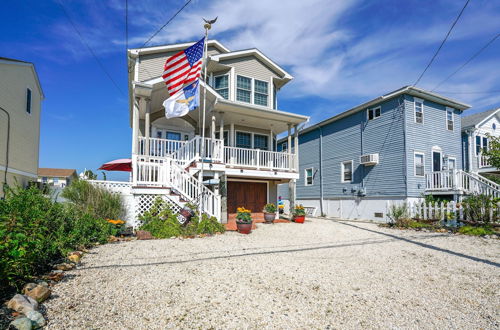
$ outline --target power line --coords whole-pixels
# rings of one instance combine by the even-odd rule
[[[422,73],[414,84],[415,87],[419,82],[425,73],[431,65],[443,46],[445,42],[446,42],[454,27],[458,21],[467,6],[470,1],[471,0],[467,0],[465,4],[459,14],[456,18],[445,37],[441,43],[439,47]]]
[[[65,15],[76,32],[82,42],[87,48],[99,65],[100,67],[108,77],[123,96],[125,96],[125,95],[116,82],[109,73],[106,69],[93,50],[83,37],[71,18],[69,14],[66,10],[61,0],[58,0],[58,3],[63,11]]]
[[[171,18],[152,35],[151,36],[141,47],[141,48],[145,46],[150,41],[162,30],[181,12],[192,0],[187,0],[185,4],[174,14]]]
[[[478,51],[472,56],[463,64],[456,70],[448,76],[431,90],[432,91],[433,91],[449,79],[464,67],[482,52],[494,42],[500,35],[500,34],[497,34],[486,44]]]
[[[435,91],[436,93],[451,94],[491,94],[500,93],[500,90],[495,90],[491,91],[473,91],[467,92],[449,91]]]

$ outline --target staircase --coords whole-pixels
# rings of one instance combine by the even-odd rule
[[[500,185],[477,174],[468,172],[461,170],[454,170],[450,171],[443,171],[426,173],[425,177],[426,183],[426,192],[430,193],[435,192],[449,192],[451,195],[456,193],[465,195],[478,194],[482,194],[493,197],[500,197]]]

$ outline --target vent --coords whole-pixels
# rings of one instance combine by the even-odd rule
[[[373,154],[369,154],[363,155],[360,157],[360,163],[364,165],[375,165],[379,163],[379,154],[377,153]]]
[[[379,218],[383,218],[383,213],[379,212],[375,212],[374,215],[374,217]]]

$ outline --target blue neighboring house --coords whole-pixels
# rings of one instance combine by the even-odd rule
[[[352,219],[386,220],[388,203],[414,202],[421,199],[424,194],[440,195],[444,197],[458,199],[465,194],[471,193],[470,187],[485,187],[488,183],[474,175],[463,171],[461,113],[471,106],[461,102],[411,86],[406,86],[362,104],[300,131],[298,137],[300,178],[293,184],[279,186],[279,193],[285,201],[295,195],[295,202],[315,210],[315,215]],[[278,143],[278,150],[287,150],[289,140],[281,139]]]

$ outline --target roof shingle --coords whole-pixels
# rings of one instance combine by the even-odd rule
[[[67,169],[47,168],[39,168],[38,171],[38,176],[49,177],[69,177],[73,175],[76,175],[76,170],[74,169]]]

